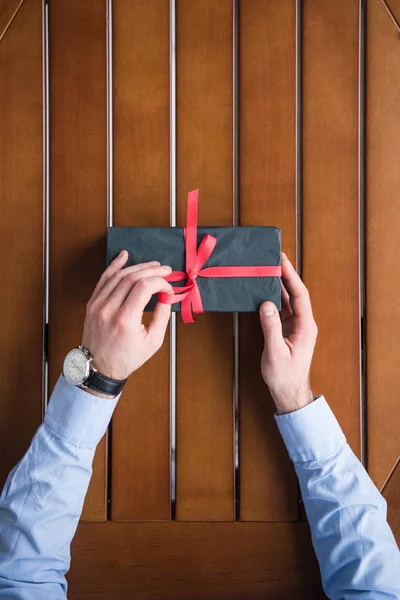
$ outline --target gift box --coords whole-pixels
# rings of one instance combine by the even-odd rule
[[[188,207],[186,227],[109,227],[107,242],[107,265],[124,249],[128,251],[129,257],[125,266],[155,260],[172,267],[173,271],[166,279],[174,285],[174,294],[159,294],[158,300],[171,304],[174,311],[181,310],[184,322],[194,322],[193,313],[210,312],[250,312],[257,311],[262,302],[268,300],[274,302],[280,311],[281,291],[280,281],[281,269],[281,233],[279,228],[271,226],[197,227],[198,189],[188,194]],[[145,310],[152,310],[157,300],[154,296]]]

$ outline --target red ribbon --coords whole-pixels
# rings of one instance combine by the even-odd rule
[[[193,313],[204,313],[200,292],[196,280],[197,276],[204,277],[270,277],[281,276],[281,266],[223,266],[202,268],[214,250],[217,239],[209,234],[205,236],[196,250],[197,238],[198,194],[198,189],[188,193],[187,218],[184,234],[186,253],[186,271],[174,271],[165,278],[168,282],[187,280],[186,286],[180,287],[173,287],[174,294],[161,292],[157,296],[161,303],[170,304],[182,302],[181,311],[184,323],[191,323],[195,321]]]

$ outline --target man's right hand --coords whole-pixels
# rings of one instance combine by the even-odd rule
[[[286,256],[282,252],[282,310],[280,316],[275,305],[270,302],[263,303],[260,309],[260,315],[265,343],[261,361],[262,376],[269,388],[279,414],[283,414],[300,409],[313,401],[313,396],[310,385],[309,378],[310,368],[318,331],[313,315],[310,299],[309,292]]]

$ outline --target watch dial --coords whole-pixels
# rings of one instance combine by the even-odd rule
[[[83,352],[78,349],[73,349],[66,357],[64,363],[64,376],[68,383],[75,385],[79,385],[86,379],[87,373],[87,368],[88,362],[87,358]]]

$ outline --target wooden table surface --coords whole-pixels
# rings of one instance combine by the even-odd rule
[[[37,426],[68,350],[80,343],[86,303],[105,264],[106,226],[163,226],[184,224],[187,191],[200,187],[200,225],[274,225],[282,228],[282,245],[309,287],[319,334],[312,371],[314,393],[326,395],[351,445],[388,501],[389,519],[399,541],[400,455],[398,393],[400,321],[397,317],[400,273],[397,263],[400,226],[400,35],[382,0],[90,0],[50,0],[46,9],[41,0],[3,0],[0,4],[0,248],[4,275],[0,289],[2,388],[0,399],[0,478],[3,483],[9,470],[21,458]],[[262,340],[257,314],[200,314],[195,325],[172,324],[162,350],[130,379],[108,432],[99,445],[83,517],[73,544],[69,594],[70,600],[152,598],[197,599],[324,598],[294,471],[274,423],[272,402],[258,372]],[[400,19],[400,0],[389,0],[392,11]],[[171,447],[176,444],[176,462],[171,462]]]

